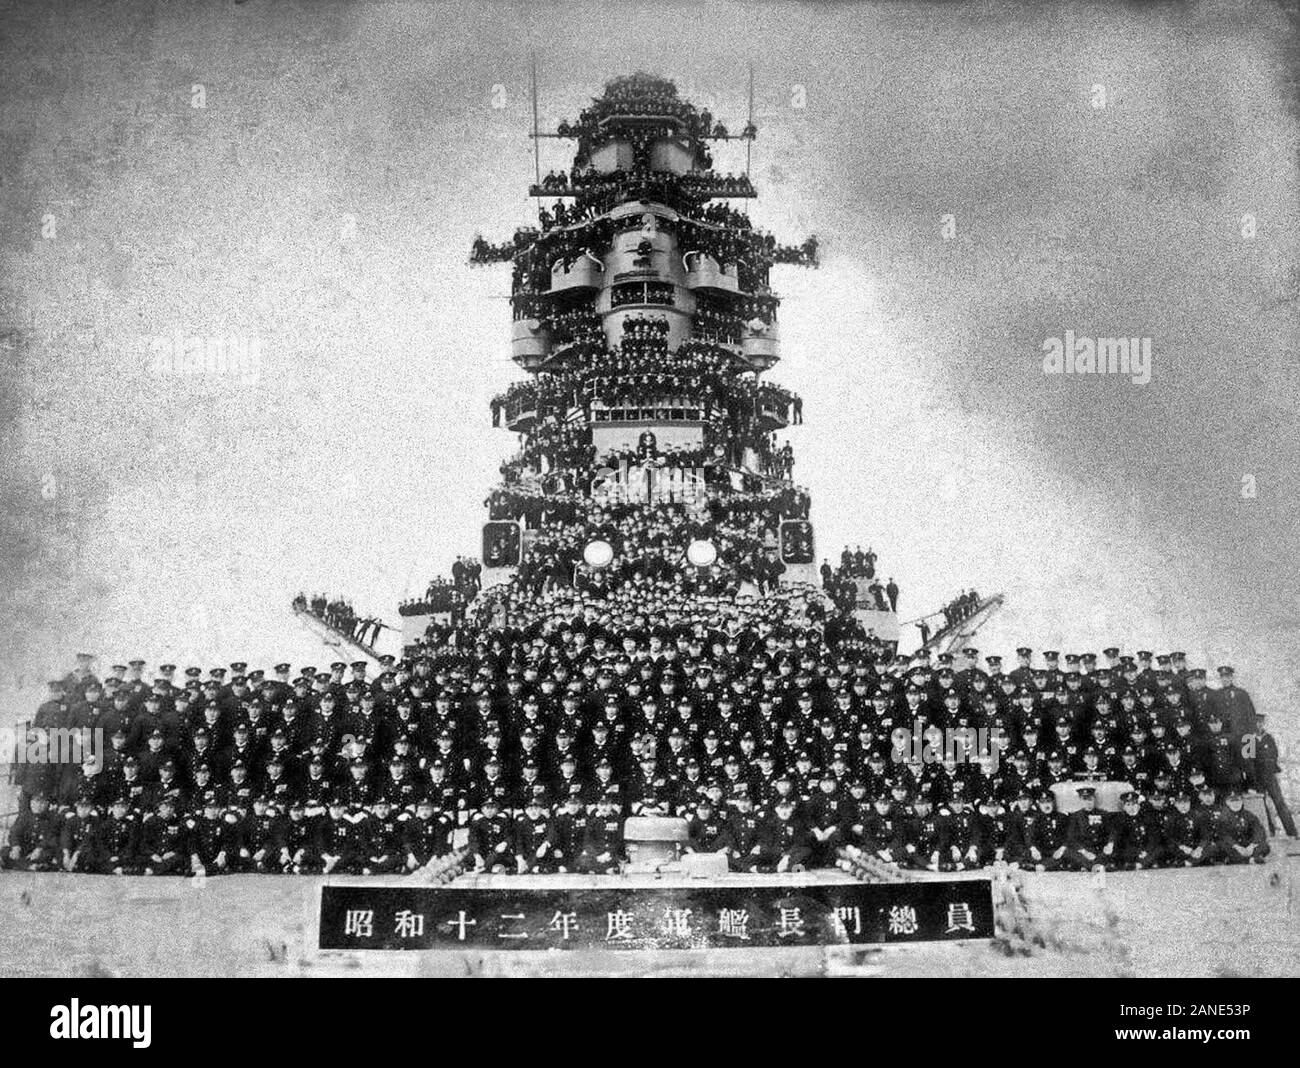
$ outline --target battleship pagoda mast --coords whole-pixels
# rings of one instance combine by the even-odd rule
[[[504,482],[490,495],[482,545],[483,589],[470,610],[483,624],[556,587],[615,589],[628,580],[667,579],[684,598],[761,600],[774,596],[835,612],[820,593],[808,494],[792,481],[793,449],[776,435],[803,420],[799,397],[762,377],[779,361],[778,296],[770,289],[770,268],[778,263],[817,267],[816,238],[791,247],[758,230],[727,201],[756,196],[748,176],[714,171],[711,142],[755,139],[753,118],[738,135],[682,99],[670,80],[640,73],[613,79],[573,123],[562,122],[554,133],[532,135],[573,139],[577,147],[569,171],[538,176],[529,195],[555,199],[550,211],[539,202],[539,226],[522,228],[504,245],[475,240],[471,262],[513,264],[511,358],[531,376],[492,401],[493,423],[521,435],[522,451],[503,467]],[[861,607],[854,613],[867,631],[895,648],[899,630],[895,614]],[[427,616],[404,618],[408,640],[421,635]]]

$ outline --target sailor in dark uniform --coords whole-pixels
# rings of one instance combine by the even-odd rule
[[[1180,788],[1173,793],[1173,809],[1166,814],[1162,827],[1166,849],[1166,865],[1179,866],[1189,867],[1205,863],[1204,852],[1199,843],[1192,808],[1192,796],[1188,790]]]
[[[98,683],[99,679],[93,674],[92,667],[94,659],[94,654],[84,652],[76,654],[77,667],[63,679],[64,690],[74,699],[79,699],[83,697],[86,689],[91,682]]]
[[[1253,733],[1256,721],[1253,703],[1248,693],[1236,685],[1234,668],[1228,665],[1218,667],[1219,686],[1210,699],[1212,706],[1219,714],[1226,726],[1229,733],[1234,740],[1240,740],[1243,736]]]
[[[51,807],[49,798],[43,793],[32,793],[28,811],[19,814],[9,829],[7,848],[0,852],[0,867],[37,872],[57,870],[60,858],[60,817]]]
[[[143,677],[143,671],[146,662],[139,658],[128,661],[128,672],[124,680],[122,689],[126,690],[130,698],[130,706],[133,711],[143,704],[144,699],[152,689]]]
[[[1114,868],[1115,864],[1107,850],[1109,839],[1109,829],[1107,815],[1096,808],[1096,790],[1092,787],[1081,787],[1076,791],[1082,806],[1069,816],[1066,858],[1070,866],[1078,870],[1097,870]]]
[[[1024,823],[1024,836],[1029,862],[1037,871],[1051,871],[1058,870],[1067,864],[1069,817],[1057,810],[1055,796],[1049,788],[1039,792],[1036,812],[1026,813]]]
[[[1201,864],[1220,864],[1229,862],[1231,852],[1228,842],[1226,817],[1229,811],[1217,803],[1216,791],[1208,782],[1199,787],[1199,802],[1192,814],[1192,823],[1201,857]]]
[[[1154,685],[1156,678],[1156,673],[1153,667],[1154,654],[1148,650],[1139,650],[1136,655],[1136,659],[1138,667],[1138,684],[1144,686]]]
[[[1243,797],[1239,790],[1231,789],[1226,796],[1221,821],[1220,853],[1229,864],[1263,863],[1270,849],[1264,829],[1258,818],[1243,807]]]
[[[1017,688],[1031,687],[1034,681],[1034,672],[1032,668],[1032,647],[1022,646],[1016,649],[1017,661],[1017,666],[1009,673],[1009,677],[1015,681]]]
[[[607,795],[600,799],[594,813],[588,818],[582,851],[577,860],[577,870],[587,873],[607,873],[617,871],[620,864],[623,842],[623,821],[616,808],[614,797]]]
[[[998,686],[1005,676],[1002,673],[1002,660],[1001,656],[995,655],[991,655],[984,658],[988,669],[987,675],[992,688]]]
[[[777,801],[774,811],[765,822],[761,853],[762,861],[761,867],[778,873],[803,871],[812,854],[812,838],[803,820],[795,814],[793,798],[786,797]]]
[[[902,830],[907,815],[896,808],[891,791],[885,789],[878,793],[872,803],[871,811],[863,814],[859,844],[867,852],[888,863],[898,863],[903,854]],[[906,791],[902,795],[906,800]]]
[[[964,695],[970,688],[972,678],[977,675],[983,677],[987,680],[988,676],[979,666],[979,650],[973,647],[967,647],[961,651],[966,660],[965,666],[956,674],[955,683],[959,693]]]
[[[942,869],[952,871],[959,871],[981,866],[980,824],[977,816],[966,804],[964,785],[959,779],[954,785],[953,793],[940,815],[943,837]]]
[[[1140,870],[1161,866],[1162,834],[1160,826],[1143,814],[1141,796],[1136,790],[1129,790],[1122,795],[1120,812],[1111,817],[1108,839],[1102,852],[1114,866],[1130,870]]]
[[[686,853],[720,853],[729,859],[734,849],[734,839],[731,832],[731,825],[726,813],[716,811],[711,800],[702,796],[696,804],[692,815],[688,821],[689,840],[684,847]]]
[[[1055,650],[1047,650],[1042,654],[1045,665],[1044,684],[1040,689],[1050,688],[1055,689],[1061,678],[1060,663],[1060,652]]]
[[[403,834],[407,871],[414,871],[451,852],[451,841],[455,826],[454,814],[440,808],[432,797],[424,796],[417,801],[415,816],[403,824]]]

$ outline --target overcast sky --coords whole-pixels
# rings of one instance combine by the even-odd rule
[[[1175,5],[748,4],[195,3],[23,6],[7,11],[0,53],[3,399],[4,644],[12,672],[48,673],[84,645],[106,657],[217,661],[321,658],[320,647],[293,625],[286,602],[299,589],[341,593],[396,622],[395,601],[477,544],[482,502],[514,440],[490,427],[487,399],[518,373],[508,358],[508,267],[469,269],[465,256],[476,232],[498,241],[532,218],[528,56],[538,54],[543,127],[576,114],[607,78],[641,68],[664,75],[736,128],[745,122],[747,62],[756,66],[755,222],[784,240],[823,239],[822,269],[776,268],[785,355],[772,377],[804,395],[806,424],[791,433],[823,555],[870,542],[901,587],[905,619],[970,586],[1007,593],[1008,607],[980,640],[985,649],[1184,647],[1201,664],[1230,659],[1274,713],[1296,717],[1298,471],[1296,93],[1282,81],[1294,35],[1274,3]],[[1065,334],[1150,338],[1152,378],[1044,376],[1042,343]],[[256,339],[260,378],[162,375],[150,345],[178,334]],[[542,170],[564,165],[565,142],[546,142]],[[719,164],[744,167],[737,148]]]

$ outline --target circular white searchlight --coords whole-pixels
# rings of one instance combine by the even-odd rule
[[[614,555],[613,547],[606,541],[597,539],[588,543],[583,551],[583,560],[590,567],[594,569],[602,569],[606,567],[613,561]]]
[[[716,547],[712,542],[700,539],[691,542],[686,551],[687,560],[695,567],[708,567],[715,563],[718,555]]]

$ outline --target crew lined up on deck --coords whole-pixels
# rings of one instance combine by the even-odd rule
[[[795,401],[794,395],[768,380],[760,381],[737,372],[734,360],[719,355],[706,344],[698,343],[672,351],[610,352],[607,367],[592,363],[590,369],[546,374],[533,379],[514,383],[505,392],[494,397],[491,406],[494,427],[514,420],[521,413],[534,413],[537,417],[556,416],[566,420],[574,408],[586,408],[598,399],[606,405],[622,404],[637,407],[659,407],[672,398],[687,397],[712,402],[720,409],[751,422],[758,418],[760,411],[775,411],[788,424]],[[743,432],[744,426],[736,425],[735,432]]]
[[[773,590],[785,566],[768,555],[764,522],[750,519],[740,521],[722,502],[716,514],[677,503],[595,505],[582,497],[583,513],[572,522],[556,522],[542,527],[530,543],[511,582],[519,590],[537,594],[559,585],[579,584],[590,590],[604,590],[635,575],[664,580],[679,579],[684,586],[716,592],[737,592],[745,581],[757,585],[761,593]],[[686,546],[696,538],[712,541],[719,557],[710,569],[694,569],[684,562]],[[598,537],[616,548],[615,560],[603,569],[592,569],[581,563],[585,546]]]
[[[661,455],[681,466],[703,466],[720,464],[737,471],[776,480],[788,480],[792,477],[794,462],[793,448],[788,440],[780,444],[775,434],[766,433],[752,421],[739,430],[720,420],[702,426],[702,444],[695,446],[668,446],[662,449],[656,445],[650,459],[656,460]],[[518,453],[502,465],[503,480],[508,483],[516,481],[527,471],[536,474],[576,474],[597,464],[590,425],[569,423],[555,413],[531,427]],[[647,458],[647,452],[639,447],[633,451],[641,462]],[[606,463],[617,461],[607,455]]]
[[[811,500],[803,487],[766,484],[754,476],[736,475],[727,467],[709,461],[698,467],[697,450],[666,450],[658,463],[645,464],[641,456],[611,454],[585,471],[562,471],[507,484],[494,490],[485,501],[490,520],[521,519],[527,529],[543,529],[556,523],[567,524],[582,522],[593,507],[592,488],[608,487],[620,475],[644,479],[645,469],[668,476],[684,471],[690,476],[676,491],[682,498],[706,510],[712,523],[728,522],[775,535],[782,519],[807,519]],[[681,539],[688,539],[691,533],[683,526]],[[733,478],[745,488],[732,488]]]
[[[875,566],[878,556],[870,546],[864,551],[859,544],[852,549],[846,546],[841,554],[838,568],[833,568],[828,560],[823,560],[819,570],[824,591],[840,611],[847,612],[856,607],[868,607],[880,611],[896,612],[900,588],[891,576],[885,585],[877,580]],[[867,580],[866,599],[861,597],[858,579]]]
[[[362,645],[374,645],[385,626],[377,616],[363,617],[358,615],[352,605],[341,597],[331,600],[322,595],[315,595],[309,598],[305,593],[300,593],[293,598],[292,607],[297,611],[307,611],[329,626]]]
[[[832,864],[841,845],[864,849],[900,863],[940,868],[1003,860],[1044,867],[1258,860],[1268,847],[1234,798],[1244,787],[1268,793],[1289,834],[1296,832],[1277,783],[1276,747],[1226,665],[1215,689],[1179,655],[1119,657],[1092,671],[1083,656],[1047,654],[1036,669],[1026,648],[1008,675],[994,655],[981,668],[974,649],[961,666],[889,659],[873,641],[840,620],[814,622],[796,593],[750,601],[675,600],[667,589],[645,586],[636,596],[594,603],[575,590],[504,608],[502,626],[441,628],[423,653],[370,677],[364,662],[323,672],[279,663],[269,674],[242,663],[206,670],[163,665],[149,682],[142,661],[116,666],[102,683],[85,658],[76,672],[54,683],[33,728],[99,727],[110,741],[99,768],[20,763],[22,809],[5,856],[9,865],[100,871],[318,870],[342,854],[348,870],[405,870],[424,853],[391,854],[390,846],[435,822],[434,852],[448,849],[453,826],[472,826],[472,844],[507,827],[514,843],[524,821],[550,820],[571,795],[588,819],[604,797],[619,814],[667,812],[694,816],[696,829],[722,814],[741,847],[734,864],[773,865],[772,841],[787,838],[809,851],[786,864]],[[920,762],[894,747],[894,729],[1000,728],[1009,747],[998,760]],[[1057,781],[1126,781],[1134,789],[1123,813],[1035,821]],[[187,844],[160,869],[145,843],[175,837]]]
[[[457,556],[452,565],[450,577],[436,576],[429,581],[422,597],[405,600],[399,606],[399,612],[403,615],[411,615],[447,612],[458,618],[463,614],[467,605],[482,587],[482,565],[475,557]]]

